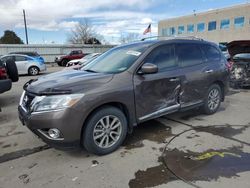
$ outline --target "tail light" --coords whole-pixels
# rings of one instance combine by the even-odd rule
[[[8,77],[6,69],[4,67],[0,67],[0,79],[6,79]]]

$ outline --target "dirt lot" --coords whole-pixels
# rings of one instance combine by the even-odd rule
[[[194,110],[190,112],[178,113],[147,122],[138,126],[132,135],[128,136],[123,146],[117,151],[109,155],[99,157],[83,151],[66,152],[52,149],[41,141],[19,122],[17,112],[17,107],[24,83],[33,77],[22,76],[19,82],[14,84],[11,91],[0,95],[0,105],[3,109],[0,113],[0,188],[11,187],[11,188],[30,187],[120,187],[200,187],[250,187],[250,96],[250,90],[231,90],[225,101],[217,114],[206,116]],[[61,69],[57,67],[49,67],[50,73]]]

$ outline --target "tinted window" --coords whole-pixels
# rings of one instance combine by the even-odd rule
[[[238,17],[234,19],[235,28],[240,28],[244,26],[244,17]]]
[[[0,59],[5,62],[10,59],[14,59],[13,58],[12,56],[6,56]]]
[[[15,56],[15,61],[26,61],[28,59],[24,56]]]
[[[144,63],[152,63],[158,66],[159,71],[161,71],[167,68],[169,68],[177,66],[177,65],[174,54],[174,46],[172,45],[164,45],[159,47],[158,47],[151,52],[146,58],[144,61]]]
[[[184,26],[179,26],[178,29],[178,34],[183,34],[185,29]]]
[[[179,65],[181,67],[193,66],[194,65],[201,64],[203,60],[202,54],[200,49],[198,45],[194,44],[178,44],[176,49]]]
[[[204,32],[205,30],[205,23],[198,23],[197,26],[197,31],[200,32]]]
[[[221,29],[228,29],[230,25],[230,20],[228,19],[223,19],[225,20],[221,20],[220,30]]]
[[[218,49],[212,46],[208,45],[202,45],[202,49],[204,52],[208,61],[210,62],[211,61],[220,61],[221,59],[221,54]]]
[[[187,25],[187,32],[190,33],[194,33],[194,24],[190,24],[192,25]]]
[[[216,21],[212,21],[208,23],[208,31],[216,30]]]

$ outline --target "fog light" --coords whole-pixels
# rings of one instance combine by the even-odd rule
[[[48,130],[48,134],[51,138],[56,139],[60,137],[60,131],[57,129],[55,128],[50,129]]]

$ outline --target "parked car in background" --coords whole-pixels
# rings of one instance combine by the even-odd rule
[[[65,55],[59,56],[55,58],[55,62],[60,66],[66,66],[69,61],[72,60],[76,59],[80,59],[86,55],[87,55],[85,52],[85,54],[81,51],[83,50],[75,50],[71,51],[68,55]]]
[[[100,55],[100,53],[95,53],[97,54],[91,57],[93,58],[88,58],[86,61],[86,59],[75,64],[76,65],[67,66],[62,70],[79,70],[83,68],[85,66],[90,63]],[[88,56],[90,55],[86,55],[85,57]],[[72,61],[74,61],[73,59]]]
[[[175,39],[171,40],[160,40],[139,42],[116,47],[98,57],[79,71],[62,71],[44,76],[26,83],[18,108],[21,122],[48,144],[57,148],[66,149],[83,146],[90,152],[100,155],[108,154],[114,151],[122,144],[128,133],[132,133],[134,126],[145,121],[182,110],[187,110],[199,107],[205,114],[214,114],[219,108],[221,103],[224,99],[228,89],[229,71],[226,65],[227,61],[216,44],[198,39]]]
[[[88,61],[89,62],[94,59],[101,54],[99,53],[92,53],[90,54],[89,54],[80,59],[78,59],[72,60],[67,63],[66,67],[75,66],[73,65],[78,65],[80,63],[81,65],[85,65],[86,62],[86,65]]]
[[[4,62],[0,60],[0,93],[2,93],[10,90],[12,86],[12,82],[17,82],[19,79],[18,75],[18,71],[15,62],[12,60],[7,60],[7,62]]]
[[[231,67],[231,71],[230,82],[232,87],[239,87],[250,86],[250,40],[243,40],[239,41],[233,41],[229,43],[227,45],[230,56]]]
[[[12,52],[8,54],[17,54],[26,55],[37,59],[42,62],[45,62],[43,57],[36,52]]]
[[[43,59],[38,58],[26,55],[16,54],[8,54],[10,55],[5,55],[0,57],[0,60],[7,62],[7,60],[13,60],[16,64],[18,71],[19,75],[23,74],[27,74],[33,76],[37,75],[41,72],[47,71],[46,70],[46,65]]]

